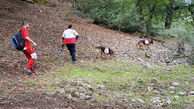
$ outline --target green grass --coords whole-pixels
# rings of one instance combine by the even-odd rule
[[[29,85],[35,85],[36,83],[36,82],[32,80],[28,80],[27,83]]]
[[[36,3],[40,3],[38,4],[46,5],[47,2],[44,0],[32,0]]]
[[[45,88],[45,92],[54,92],[62,90],[61,85],[67,92],[71,93],[74,88],[85,87],[74,84],[74,85],[70,83],[73,81],[81,81],[84,83],[89,83],[92,87],[96,87],[98,85],[102,85],[105,87],[100,89],[95,89],[93,93],[101,94],[86,102],[98,101],[96,102],[102,102],[106,101],[108,102],[113,101],[113,103],[115,99],[121,100],[122,99],[127,99],[130,101],[131,98],[140,98],[146,102],[139,104],[148,107],[146,108],[154,107],[150,98],[159,96],[163,99],[169,98],[172,100],[172,104],[164,104],[164,106],[168,108],[178,107],[182,108],[189,104],[192,104],[193,98],[186,95],[185,96],[181,96],[177,94],[179,92],[184,91],[188,92],[193,90],[194,88],[192,77],[194,76],[193,66],[178,66],[172,67],[152,66],[151,68],[147,69],[142,68],[140,64],[134,64],[129,62],[121,61],[109,60],[103,61],[97,60],[99,61],[82,62],[78,65],[67,64],[63,66],[59,67],[50,74],[44,75],[40,77],[37,81],[28,81],[27,84],[32,85],[37,85],[40,87],[41,83]],[[170,93],[171,89],[169,89],[171,82],[178,82],[180,85],[174,88],[175,93],[173,94]],[[150,87],[156,87],[150,93],[147,90],[148,85]],[[153,78],[157,78],[157,82],[152,84],[151,81]],[[107,92],[110,95],[115,95],[114,99],[113,97],[107,96]],[[173,98],[177,95],[180,97],[177,99]],[[166,71],[170,68],[173,71]],[[138,80],[141,79],[142,81]]]

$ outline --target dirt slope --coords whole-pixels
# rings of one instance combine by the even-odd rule
[[[1,10],[0,15],[1,29],[0,27],[1,55],[1,62],[2,70],[5,69],[4,67],[9,65],[11,70],[11,68],[18,69],[24,65],[25,59],[20,57],[24,57],[23,53],[19,53],[12,46],[10,41],[11,37],[21,29],[21,22],[24,20],[28,20],[30,23],[30,36],[37,42],[38,46],[35,48],[38,54],[37,67],[41,70],[44,66],[44,68],[49,66],[46,64],[56,61],[59,50],[60,50],[61,38],[64,28],[66,28],[68,24],[73,24],[74,29],[79,33],[81,37],[77,43],[77,56],[79,60],[95,59],[96,55],[96,51],[95,47],[99,45],[104,45],[108,46],[116,52],[116,58],[120,59],[122,58],[126,59],[139,61],[143,63],[148,62],[151,64],[159,64],[166,65],[165,61],[169,61],[173,64],[178,63],[171,58],[173,57],[169,57],[169,54],[173,54],[174,50],[173,52],[160,43],[156,42],[151,46],[152,52],[147,53],[152,56],[149,60],[145,56],[146,51],[139,51],[136,46],[136,44],[140,38],[138,38],[139,34],[131,34],[123,33],[115,31],[102,27],[89,23],[88,21],[73,14],[71,10],[71,4],[69,3],[54,2],[56,5],[56,7],[43,6],[36,4],[31,4],[18,0],[1,0],[0,8]],[[65,50],[63,58],[64,61],[69,61],[69,54],[67,50]],[[9,64],[4,66],[3,63],[6,64]],[[52,4],[52,0],[50,1]],[[16,63],[20,63],[19,65]]]

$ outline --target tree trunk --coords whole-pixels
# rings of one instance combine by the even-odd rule
[[[152,9],[148,12],[150,13],[147,21],[146,22],[146,30],[150,36],[151,29],[152,31],[152,27],[151,23],[155,9],[156,9],[155,4],[150,8]]]
[[[152,20],[154,12],[156,8],[156,7],[157,6],[153,5],[150,11],[149,20],[150,22]]]
[[[189,5],[188,9],[191,14],[193,20],[194,22],[194,8],[193,10],[194,6],[194,5]]]
[[[140,20],[144,20],[143,14],[142,10],[143,12],[142,5],[142,0],[137,0],[136,7],[138,12],[140,16]]]
[[[173,6],[172,1],[168,7],[167,5],[166,15],[165,28],[170,28],[171,26],[173,14]]]

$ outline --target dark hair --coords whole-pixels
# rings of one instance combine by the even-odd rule
[[[67,28],[72,28],[72,24],[71,24],[67,26],[69,27]]]
[[[152,39],[149,41],[152,45],[153,44],[153,40]]]
[[[30,23],[26,21],[23,21],[22,24],[22,26],[25,26]]]

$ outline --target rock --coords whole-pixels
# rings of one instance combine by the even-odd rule
[[[60,92],[60,94],[65,94],[65,90],[63,88]]]
[[[94,89],[88,84],[83,84],[83,86],[88,88],[90,91]]]
[[[177,99],[180,97],[176,95],[175,94],[174,98]]]
[[[79,87],[78,90],[79,93],[83,93],[87,91],[82,87]]]
[[[172,87],[168,87],[171,89],[175,89],[175,87],[171,86]]]
[[[106,87],[103,85],[97,85],[97,89],[102,89]]]
[[[150,100],[155,104],[157,104],[161,102],[159,97],[154,97]]]
[[[134,98],[132,98],[131,101],[134,102],[137,100]]]
[[[78,99],[74,97],[72,97],[72,100],[78,102]]]
[[[93,98],[93,96],[86,95],[85,98],[85,100],[88,100]]]
[[[183,96],[186,95],[186,92],[178,92],[178,94]]]
[[[157,81],[156,77],[155,79],[154,77],[151,81],[151,83],[156,83]]]
[[[174,91],[170,91],[171,94],[174,94],[176,92]]]
[[[177,82],[173,82],[172,85],[175,86],[179,86],[179,83]]]
[[[145,103],[142,99],[138,98],[137,101],[143,103]]]
[[[136,59],[141,62],[142,64],[143,62],[144,61],[140,58]]]
[[[151,92],[153,88],[148,86],[147,90],[150,92]]]
[[[141,79],[138,79],[138,82],[141,83],[143,82],[143,79],[139,78]]]
[[[123,101],[126,103],[130,102],[125,98]]]
[[[160,92],[156,90],[154,90],[154,93],[159,94]]]
[[[166,63],[170,63],[171,62],[170,59],[166,59],[165,62]]]
[[[75,92],[74,97],[79,97],[79,92]]]
[[[85,93],[80,93],[80,95],[79,95],[81,99],[85,99],[86,95]]]
[[[152,66],[148,63],[145,64],[141,67],[146,68],[150,68]]]
[[[70,93],[68,96],[69,99],[72,99],[72,95]]]
[[[57,93],[54,91],[52,92],[45,92],[49,95],[53,95]]]
[[[170,99],[166,101],[167,104],[171,104],[172,102]]]
[[[132,93],[127,93],[126,96],[129,97],[133,95]]]
[[[158,104],[158,107],[160,107],[164,105],[164,103],[162,102]]]

